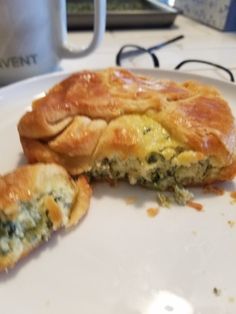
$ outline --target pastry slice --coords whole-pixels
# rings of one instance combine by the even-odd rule
[[[7,175],[0,177],[0,271],[14,266],[16,262],[31,251],[41,243],[48,240],[53,232],[61,228],[73,226],[85,215],[88,209],[90,200],[91,192],[90,187],[83,175],[74,181],[61,166],[53,164],[37,164],[24,166]]]
[[[135,74],[122,68],[114,68],[98,71],[86,71],[75,74],[53,87],[45,96],[33,103],[32,111],[26,113],[21,119],[18,126],[21,142],[26,156],[31,163],[40,161],[47,162],[55,162],[61,164],[73,175],[84,173],[95,179],[127,180],[132,184],[141,184],[157,190],[174,190],[179,191],[181,187],[206,184],[219,181],[230,180],[236,175],[236,134],[235,121],[229,106],[217,89],[199,82],[189,81],[179,83],[168,80],[160,80]]]

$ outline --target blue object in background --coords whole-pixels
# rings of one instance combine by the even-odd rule
[[[236,0],[176,0],[174,5],[178,8],[187,16],[197,20],[203,23],[218,29],[225,31],[236,31]]]
[[[225,26],[225,31],[236,31],[236,0],[231,0],[231,3],[229,9],[228,15]]]

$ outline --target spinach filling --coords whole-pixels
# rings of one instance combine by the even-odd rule
[[[48,239],[50,232],[52,228],[52,224],[48,216],[47,210],[45,213],[36,211],[32,203],[28,202],[20,202],[21,211],[14,221],[10,220],[6,217],[1,217],[0,226],[0,255],[6,255],[15,251],[22,251],[22,246],[33,245],[44,240]]]
[[[168,189],[172,189],[175,190],[175,186],[184,186],[198,184],[204,182],[205,179],[217,171],[211,164],[209,159],[202,160],[194,163],[188,166],[180,165],[175,165],[171,160],[183,151],[181,150],[176,150],[177,154],[168,160],[159,152],[151,152],[146,156],[145,160],[141,160],[138,158],[130,156],[129,158],[123,160],[118,157],[105,158],[98,162],[96,162],[89,174],[92,179],[104,179],[108,178],[113,180],[126,179],[132,184],[140,184],[158,191],[164,191]]]
[[[13,219],[9,220],[9,217],[8,217],[0,211],[0,255],[6,255],[15,252],[21,252],[24,247],[35,245],[38,243],[48,240],[49,237],[52,231],[53,224],[49,217],[49,214],[47,208],[44,208],[43,195],[42,195],[37,198],[29,202],[20,202],[18,206],[19,206],[19,214]],[[54,199],[63,210],[65,215],[69,216],[69,210],[71,206],[71,202],[65,200],[62,195],[58,194],[53,191],[48,195],[52,195]]]

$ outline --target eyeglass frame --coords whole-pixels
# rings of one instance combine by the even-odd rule
[[[158,58],[154,52],[153,51],[164,47],[172,43],[184,38],[184,34],[179,36],[175,37],[174,38],[159,44],[148,48],[145,48],[141,46],[133,44],[128,44],[124,45],[121,47],[116,55],[116,60],[115,58],[116,64],[117,66],[121,66],[121,63],[122,59],[133,57],[136,57],[142,54],[147,53],[152,58],[153,64],[155,68],[159,68],[160,67],[160,63]],[[200,63],[209,65],[225,71],[229,76],[231,82],[235,82],[234,76],[231,70],[223,66],[216,63],[204,60],[198,59],[186,59],[176,65],[174,69],[177,70],[181,68],[184,65],[188,63]],[[128,48],[132,48],[132,50],[128,51],[124,51]]]

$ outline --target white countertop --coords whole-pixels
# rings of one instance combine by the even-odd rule
[[[181,15],[176,18],[174,25],[170,28],[162,29],[128,30],[121,30],[107,31],[102,42],[96,51],[87,57],[81,59],[63,60],[61,64],[62,69],[75,71],[76,70],[84,69],[101,68],[115,65],[115,58],[116,54],[122,45],[129,44],[135,44],[140,45],[146,48],[170,39],[179,35],[184,35],[184,38],[161,49],[155,52],[160,62],[160,69],[173,69],[177,64],[186,59],[200,59],[217,63],[230,69],[236,78],[236,32],[228,33],[219,31],[182,16]],[[229,80],[229,76],[221,70],[216,69],[210,66],[201,64],[187,64],[180,71],[190,72],[222,79]],[[71,32],[70,31],[68,41],[73,44],[86,45],[89,41],[91,37],[91,32],[87,31]],[[135,58],[132,64],[135,67],[147,67],[144,58]]]

